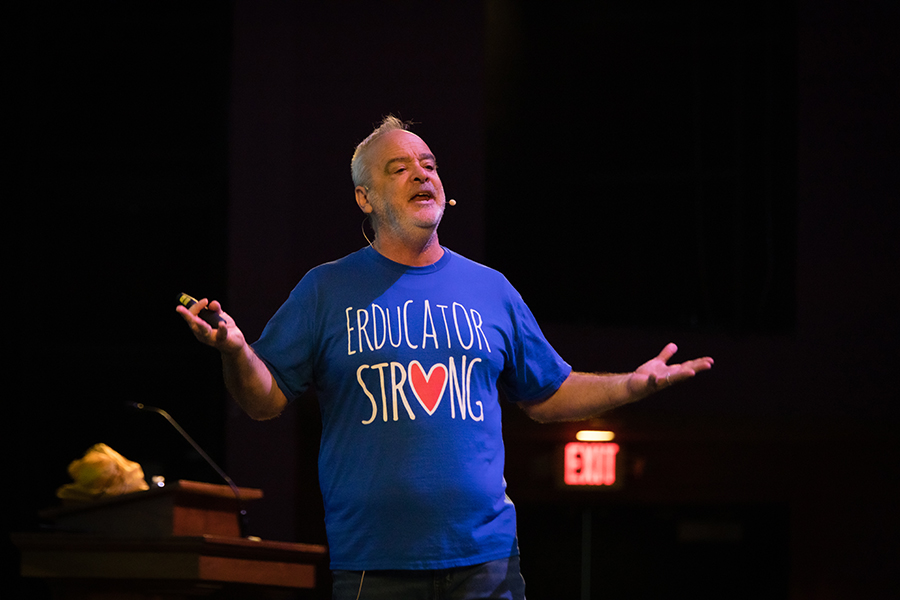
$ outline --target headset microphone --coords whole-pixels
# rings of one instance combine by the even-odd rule
[[[449,205],[451,206],[455,206],[457,203],[455,199],[450,199],[448,202]]]

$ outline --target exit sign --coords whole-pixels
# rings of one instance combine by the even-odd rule
[[[618,443],[595,443],[573,442],[566,445],[564,451],[564,484],[571,486],[612,486],[616,481],[616,459],[619,449]]]

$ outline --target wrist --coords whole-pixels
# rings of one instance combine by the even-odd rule
[[[228,342],[218,347],[223,360],[229,362],[235,363],[239,362],[243,359],[248,359],[253,352],[249,344],[247,344],[245,340],[241,339],[239,344],[229,338]]]
[[[652,392],[649,388],[649,377],[636,372],[626,373],[625,387],[626,403],[637,401],[649,396]]]

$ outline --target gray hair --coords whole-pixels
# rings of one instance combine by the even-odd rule
[[[351,174],[354,186],[363,186],[367,187],[371,182],[370,166],[366,157],[368,150],[372,143],[388,132],[396,130],[408,130],[409,123],[400,120],[392,115],[385,116],[381,123],[371,134],[358,144],[354,152],[351,162]]]

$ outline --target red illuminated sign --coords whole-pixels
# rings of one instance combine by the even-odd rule
[[[616,478],[616,456],[620,447],[614,443],[595,443],[573,442],[565,445],[564,481],[567,485],[580,486],[591,486],[614,485]]]

